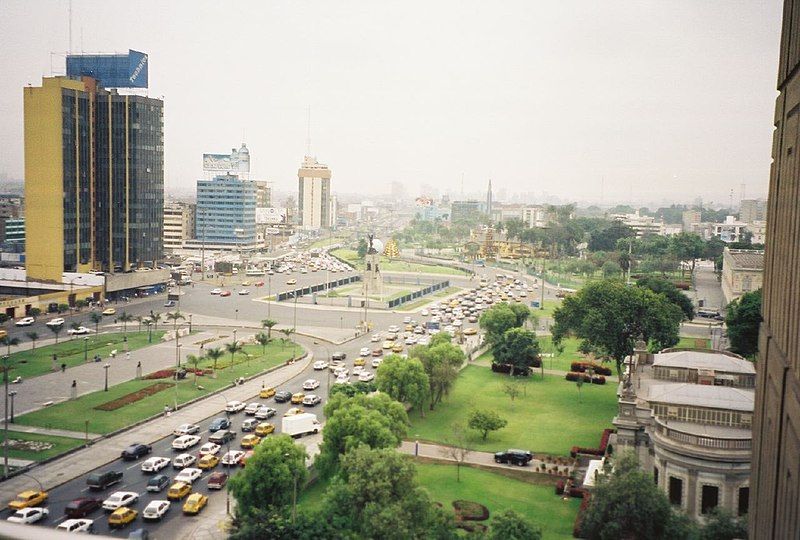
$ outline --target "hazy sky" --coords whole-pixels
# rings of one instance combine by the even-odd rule
[[[233,2],[73,0],[73,51],[93,52],[140,50],[150,54],[150,95],[165,97],[166,189],[190,190],[201,173],[201,153],[228,151],[245,140],[251,150],[254,177],[273,180],[279,189],[296,189],[296,172],[306,148],[307,106],[312,110],[312,153],[333,169],[333,191],[388,193],[390,181],[402,181],[415,196],[421,184],[460,190],[462,172],[466,191],[483,189],[489,177],[497,189],[553,194],[570,199],[600,199],[602,185],[604,201],[665,198],[727,201],[732,186],[737,200],[743,183],[749,196],[767,192],[781,9],[779,0],[559,1],[446,2],[432,1],[237,1]],[[0,171],[12,177],[23,177],[22,88],[54,70],[63,73],[63,53],[68,47],[68,1],[0,1]]]

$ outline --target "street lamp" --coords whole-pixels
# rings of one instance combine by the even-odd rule
[[[189,321],[189,329],[190,335],[192,332],[192,314],[190,314],[188,315]]]
[[[4,478],[7,478],[9,473],[8,458],[8,403],[9,391],[8,386],[9,382],[8,378],[9,364],[9,355],[3,355],[3,375],[5,390],[4,426],[4,438],[3,442],[4,464]]]
[[[10,420],[11,423],[14,423],[14,399],[17,394],[17,391],[13,390],[9,392],[9,395],[11,399]]]
[[[88,362],[88,340],[89,340],[88,336],[84,336],[84,363]]]
[[[105,378],[104,391],[108,392],[108,368],[109,370],[111,364],[107,363],[103,365],[103,367],[105,371]]]

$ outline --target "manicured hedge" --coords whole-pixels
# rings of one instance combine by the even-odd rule
[[[602,385],[606,383],[605,377],[601,375],[596,375],[592,377],[584,373],[571,371],[565,375],[565,379],[569,381],[577,381],[581,379],[586,383]]]
[[[512,366],[510,364],[506,364],[492,363],[491,368],[493,372],[509,374]],[[526,376],[530,375],[531,371],[530,369],[522,369],[516,368],[513,375]],[[533,367],[541,367],[541,360],[538,365],[534,365]]]
[[[599,448],[590,448],[574,446],[571,449],[570,453],[573,458],[579,454],[603,456],[606,452],[610,436],[614,431],[613,429],[605,429],[602,434]]]
[[[570,368],[572,372],[580,372],[582,373],[589,369],[593,369],[595,374],[608,376],[612,375],[612,370],[605,366],[592,362],[572,362]]]

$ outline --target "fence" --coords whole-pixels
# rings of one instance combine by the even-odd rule
[[[361,275],[355,275],[324,283],[318,284],[283,292],[276,295],[276,301],[280,302],[288,299],[292,299],[324,290],[330,289],[355,282],[361,281]]]
[[[388,302],[388,308],[390,309],[424,296],[440,290],[447,289],[450,285],[449,279],[445,281],[434,283],[422,289],[413,292],[398,298],[393,299]]]

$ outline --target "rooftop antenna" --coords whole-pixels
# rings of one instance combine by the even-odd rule
[[[307,144],[306,155],[311,157],[311,109],[310,104],[307,109],[307,133],[306,146]]]

